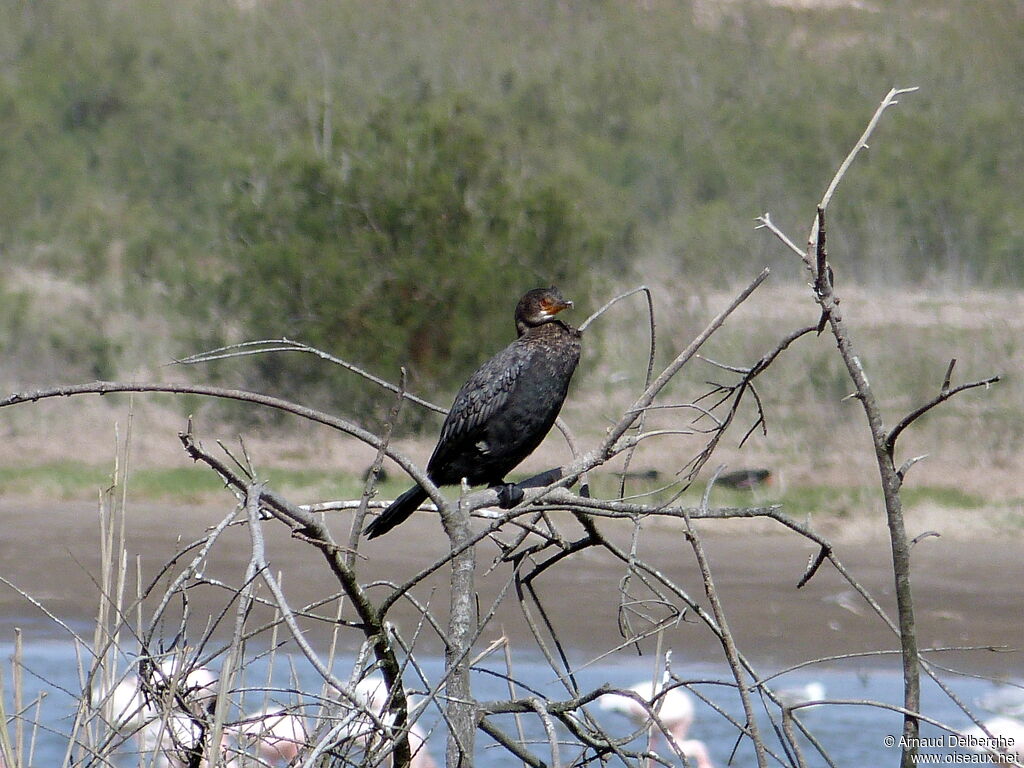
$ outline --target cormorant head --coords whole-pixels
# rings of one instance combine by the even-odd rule
[[[558,313],[573,306],[573,302],[565,299],[557,287],[551,287],[534,289],[526,293],[520,300],[516,308],[515,318],[517,332],[520,336],[530,328],[539,326],[552,321]]]

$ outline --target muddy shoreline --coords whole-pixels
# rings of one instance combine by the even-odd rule
[[[703,524],[700,532],[720,598],[741,652],[760,666],[777,669],[821,657],[896,649],[896,637],[828,562],[802,590],[795,587],[816,549],[813,543],[763,524]],[[1024,624],[1024,563],[1017,537],[988,533],[974,536],[930,536],[915,545],[913,582],[921,648],[1020,646]],[[0,541],[0,575],[32,596],[56,616],[74,626],[88,626],[96,614],[99,565],[99,525],[95,504],[0,501],[4,535]],[[587,552],[568,565],[551,569],[535,582],[537,593],[564,646],[577,658],[588,658],[620,646],[618,595],[624,567],[609,556]],[[186,507],[137,503],[129,505],[126,548],[129,563],[141,558],[144,584],[180,548],[231,510],[213,505]],[[436,517],[421,513],[396,531],[360,548],[360,580],[400,583],[443,555],[446,543]],[[336,590],[320,555],[270,521],[266,528],[268,560],[281,575],[292,607],[310,604]],[[839,528],[829,535],[839,559],[891,616],[895,616],[889,549],[883,529],[868,531]],[[702,580],[679,523],[660,520],[647,526],[639,552],[706,607]],[[67,634],[9,585],[0,583],[0,625],[9,636],[17,625],[25,628],[27,640]],[[712,634],[686,614],[664,633],[664,641],[679,658],[692,662],[720,662],[723,654]],[[936,662],[973,672],[1012,676],[1023,667],[1019,652],[957,651],[932,655]],[[249,535],[237,526],[219,542],[207,575],[238,584],[249,557]],[[536,648],[521,610],[512,605],[500,610],[484,641],[506,634],[517,649]],[[506,585],[511,571],[503,565],[486,574],[495,548],[480,549],[479,603],[484,611]],[[224,590],[203,588],[189,592],[194,625],[227,603]],[[447,595],[439,578],[417,585],[416,598],[431,605],[440,619],[446,617]],[[400,602],[391,617],[407,636],[414,634],[416,615],[409,605]],[[632,619],[635,631],[644,627],[643,614],[664,617],[665,611],[650,601],[638,603]],[[625,546],[629,538],[629,523],[602,521],[602,528]],[[440,652],[440,642],[426,629],[417,638],[421,649]],[[863,667],[893,665],[893,656],[867,656],[855,661]],[[315,621],[310,627],[310,639],[326,641],[328,631]],[[332,521],[338,541],[347,538],[348,519]],[[634,579],[630,593],[640,601],[651,598]],[[653,650],[651,638],[641,646]]]

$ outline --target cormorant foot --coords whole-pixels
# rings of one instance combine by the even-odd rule
[[[500,509],[510,509],[514,507],[522,501],[525,495],[524,491],[514,483],[505,483],[491,486],[497,492]]]

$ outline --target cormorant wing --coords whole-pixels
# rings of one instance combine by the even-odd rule
[[[459,391],[442,427],[435,455],[466,439],[474,439],[492,416],[502,410],[515,387],[518,378],[523,368],[528,365],[532,350],[528,346],[514,342],[479,368],[466,382]]]

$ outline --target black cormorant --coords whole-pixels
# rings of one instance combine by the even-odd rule
[[[767,469],[742,469],[720,475],[717,479],[717,484],[723,486],[740,490],[751,490],[760,486],[771,482],[771,471]]]
[[[460,389],[444,422],[438,442],[427,465],[427,476],[438,486],[459,484],[464,477],[470,485],[501,485],[508,473],[536,449],[551,428],[562,406],[581,353],[580,331],[556,318],[557,313],[573,306],[555,287],[530,290],[520,299],[514,313],[518,338],[480,367]],[[364,529],[368,539],[380,536],[406,520],[429,495],[416,484],[400,496]]]

